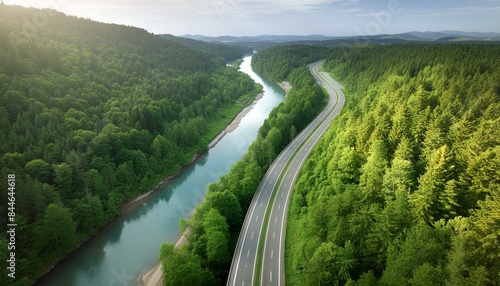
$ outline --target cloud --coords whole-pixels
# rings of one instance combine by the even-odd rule
[[[276,14],[290,12],[308,13],[317,11],[324,7],[335,3],[336,4],[341,5],[349,3],[357,3],[359,0],[213,0],[213,3],[217,10],[217,14],[231,13],[234,12],[249,14]]]
[[[408,13],[408,15],[421,17],[442,16],[458,16],[463,15],[480,14],[485,13],[496,12],[500,11],[500,7],[488,6],[490,7],[480,6],[475,6],[471,7],[458,7],[443,9],[430,9],[418,11],[419,12]]]

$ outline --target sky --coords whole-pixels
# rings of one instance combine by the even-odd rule
[[[180,35],[193,34],[211,36],[230,35],[234,36],[277,35],[305,35],[318,34],[330,36],[353,36],[402,33],[413,31],[432,31],[455,30],[475,32],[500,32],[500,0],[2,0],[6,4],[12,4],[40,8],[52,8],[70,15],[93,19],[100,22],[122,24],[143,28],[152,33]]]

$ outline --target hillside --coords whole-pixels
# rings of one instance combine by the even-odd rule
[[[26,285],[31,283],[52,265],[118,215],[123,204],[153,187],[166,176],[175,173],[197,154],[205,150],[208,144],[261,89],[249,77],[222,62],[219,57],[189,48],[138,28],[109,24],[68,16],[53,10],[40,10],[0,4],[0,173],[2,178],[14,178],[15,202],[16,243],[16,274],[15,285]],[[0,255],[8,258],[7,237],[7,203],[1,203],[0,210],[2,230],[0,237]],[[0,285],[13,285],[7,275],[7,268],[2,267]],[[3,184],[0,201],[9,201],[7,184]]]
[[[236,60],[242,57],[246,53],[252,53],[252,49],[246,49],[241,47],[219,44],[217,43],[205,42],[201,40],[196,40],[188,38],[179,37],[167,34],[165,34],[160,36],[170,41],[178,43],[184,46],[197,51],[205,53],[214,58],[218,60],[222,63],[225,63]]]
[[[500,136],[498,127],[500,123],[500,47],[485,45],[392,45],[334,48],[324,67],[345,86],[348,99],[342,115],[333,122],[329,131],[309,158],[296,185],[290,207],[285,252],[288,285],[498,285],[500,268],[500,180]]]

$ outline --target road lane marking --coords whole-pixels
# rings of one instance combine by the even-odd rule
[[[275,218],[275,223],[277,223],[277,215]]]
[[[248,250],[247,254],[247,258],[248,256],[249,258],[250,250]]]
[[[323,133],[327,126],[323,121],[335,118],[338,112],[341,108],[343,104],[343,99],[340,95],[336,90],[336,88],[327,88],[328,92],[330,93],[334,92],[338,98],[335,101],[334,97],[336,96],[332,96],[328,105],[330,112],[324,112],[320,115],[323,117],[319,118],[319,117],[314,120],[314,124],[319,127],[316,132],[312,132],[312,126],[308,127],[307,132],[303,132],[299,135],[297,139],[301,139],[296,142],[297,143],[291,145],[287,150],[289,154],[295,154],[293,150],[297,150],[300,141],[309,141],[310,146],[312,141],[315,145],[316,144],[315,140],[305,140],[308,135],[307,134],[313,135],[309,139],[313,138],[317,139],[320,138],[319,133]],[[297,159],[302,162],[306,156],[303,156],[309,151],[305,151],[301,153],[297,153]],[[282,154],[278,156],[277,161],[287,158],[286,157],[283,152]],[[287,193],[287,202],[290,196],[292,185],[291,186]],[[278,285],[280,284],[281,276],[279,273],[277,276],[277,281]],[[265,180],[263,186],[268,180],[272,180],[270,176],[266,175]],[[236,263],[236,274],[238,271],[239,259]],[[256,210],[255,208],[256,204],[254,204],[251,211],[252,213]],[[271,167],[272,169],[276,169],[277,164],[273,164]],[[246,227],[245,235],[249,230],[248,223]],[[295,170],[292,169],[294,173],[301,169],[296,167]],[[272,283],[272,270],[270,273],[270,280]],[[326,84],[330,87],[330,82],[327,80]],[[281,236],[280,234],[280,246],[282,245]],[[254,279],[252,278],[250,284],[253,284]],[[284,215],[283,217],[282,222],[286,219]],[[282,167],[284,163],[280,163],[280,167]],[[264,193],[263,192],[259,192],[259,196]],[[265,194],[267,195],[268,190],[265,190]],[[277,216],[275,219],[275,223],[277,223]],[[241,259],[241,252],[239,252],[239,256]],[[281,253],[281,249],[278,249],[278,252]],[[289,174],[288,178],[291,178],[291,174]],[[284,196],[284,192],[282,192],[282,197]],[[281,226],[283,232],[283,223]],[[314,68],[317,70],[318,65]],[[271,193],[274,193],[274,189],[273,189]],[[279,267],[281,270],[281,263]],[[327,74],[328,78],[331,77]],[[272,174],[270,171],[268,174]],[[253,232],[252,234],[252,240],[253,238]],[[295,178],[297,174],[293,177]],[[276,234],[274,232],[273,236]],[[261,229],[262,231],[262,224]]]
[[[272,282],[272,271],[270,271],[270,282]]]
[[[274,250],[272,248],[271,253],[271,255],[270,256],[272,260],[273,256]]]
[[[262,207],[263,206],[263,202],[261,202],[260,207]]]
[[[257,221],[259,217],[257,214],[255,221]]]
[[[275,239],[275,236],[276,232],[273,232],[273,239]]]
[[[281,204],[278,205],[278,210],[280,210],[280,208]]]
[[[254,232],[252,232],[251,236],[251,240],[252,238],[253,240]]]

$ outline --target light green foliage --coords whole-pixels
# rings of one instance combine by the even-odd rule
[[[413,276],[409,281],[409,285],[416,286],[421,286],[434,285],[438,286],[445,285],[445,275],[442,269],[438,267],[433,266],[428,263],[424,263],[424,264],[420,266],[414,271]]]
[[[397,45],[385,46],[368,45],[364,46],[333,48],[323,67],[345,86],[347,101],[342,114],[332,122],[331,127],[305,164],[294,191],[290,208],[285,251],[286,257],[287,280],[292,285],[305,285],[313,278],[315,285],[353,284],[364,285],[496,285],[500,283],[500,258],[498,254],[500,233],[498,200],[500,171],[499,155],[500,81],[500,45]],[[347,242],[352,242],[355,262],[346,279],[336,278],[337,269],[324,267],[332,263],[325,246],[341,247]],[[307,276],[312,266],[314,275]],[[316,253],[321,248],[323,255]]]
[[[208,193],[206,198],[206,202],[209,208],[213,208],[219,212],[227,221],[230,227],[235,227],[242,223],[243,215],[242,210],[237,198],[234,194],[227,190],[222,192],[218,192]]]
[[[430,266],[434,266],[439,265],[439,260],[443,257],[445,249],[443,243],[444,237],[437,231],[428,226],[422,224],[418,224],[411,228],[405,235],[394,241],[387,251],[387,265],[385,270],[381,279],[381,283],[385,285],[408,285],[408,279],[412,278],[415,274],[420,275],[423,273],[417,273],[420,267],[426,263]],[[426,267],[419,272],[426,271],[432,271]],[[422,279],[420,276],[418,279]]]
[[[354,252],[354,248],[350,241],[347,241],[344,247],[339,247],[330,242],[321,244],[314,253],[308,263],[306,273],[307,285],[343,285],[350,277],[349,271],[355,266]]]
[[[453,182],[447,183],[453,176],[455,166],[448,146],[444,145],[433,153],[426,171],[419,179],[419,186],[416,192],[410,198],[411,203],[414,210],[414,215],[420,222],[430,222],[448,216],[450,211],[453,212],[451,208],[456,206]],[[441,207],[439,204],[441,201]]]
[[[202,266],[200,258],[192,253],[184,247],[178,249],[174,249],[171,247],[162,245],[162,250],[160,256],[163,268],[164,284],[165,286],[172,285],[194,285],[192,286],[203,285],[206,281],[206,272]]]
[[[383,198],[382,194],[379,190],[382,188],[384,173],[387,167],[388,163],[386,158],[388,157],[387,150],[384,141],[376,140],[370,148],[370,154],[367,159],[366,163],[362,166],[360,180],[359,184],[361,188],[364,197],[364,201],[371,203],[382,202]]]
[[[229,247],[228,249],[229,237],[229,227],[227,223],[225,218],[218,212],[216,208],[211,208],[208,212],[203,219],[203,226],[207,238],[206,253],[208,261],[220,264],[228,262],[230,258]]]
[[[500,271],[500,231],[499,227],[500,221],[500,190],[494,188],[484,201],[479,201],[479,209],[475,210],[472,215],[472,225],[475,232],[476,250],[474,250],[488,261],[496,271]]]

